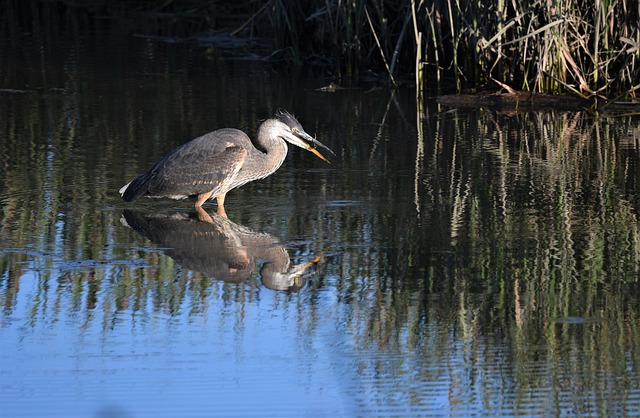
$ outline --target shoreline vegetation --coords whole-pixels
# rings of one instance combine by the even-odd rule
[[[5,45],[17,36],[57,37],[83,30],[102,30],[116,25],[139,36],[161,37],[169,42],[195,40],[206,46],[204,53],[213,57],[230,52],[263,57],[279,64],[312,67],[322,71],[338,86],[364,82],[391,87],[415,85],[418,99],[427,91],[470,93],[499,90],[514,95],[526,92],[570,96],[585,103],[598,104],[623,101],[637,104],[640,90],[640,3],[636,0],[594,0],[586,3],[580,0],[518,0],[489,2],[469,0],[308,0],[248,0],[236,3],[214,0],[7,0],[0,7],[0,35]]]

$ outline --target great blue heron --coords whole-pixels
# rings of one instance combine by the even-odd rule
[[[224,203],[227,192],[248,182],[264,178],[275,172],[282,164],[288,152],[287,142],[307,150],[324,160],[329,162],[317,149],[318,145],[333,153],[329,148],[306,133],[304,129],[295,117],[285,111],[278,111],[275,116],[264,121],[258,129],[256,147],[245,133],[237,129],[226,128],[217,130],[194,139],[171,151],[151,168],[120,189],[120,194],[125,201],[129,202],[141,196],[162,197],[181,199],[192,196],[196,197],[195,207],[199,208],[209,198],[217,198],[219,214],[225,215]]]

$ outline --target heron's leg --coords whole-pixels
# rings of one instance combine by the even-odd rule
[[[226,192],[222,194],[217,196],[218,210],[218,214],[222,216],[226,217],[226,212],[224,206],[224,201],[226,196]]]
[[[213,193],[213,191],[205,193],[203,193],[198,195],[195,205],[196,208],[201,207],[202,205],[206,200],[210,198]]]

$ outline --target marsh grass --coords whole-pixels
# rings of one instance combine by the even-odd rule
[[[470,0],[408,0],[404,1],[370,0],[351,2],[323,0],[301,3],[291,0],[272,0],[274,6],[265,9],[274,25],[261,31],[272,30],[274,34],[289,34],[287,39],[279,38],[277,48],[291,47],[301,55],[300,62],[310,55],[324,55],[332,58],[336,75],[356,75],[373,70],[394,87],[399,81],[415,80],[420,87],[426,87],[427,80],[452,81],[458,90],[464,87],[492,85],[512,89],[551,93],[568,92],[587,98],[635,97],[640,86],[640,4],[634,0],[607,1],[597,0],[589,7],[576,0],[564,2],[517,0],[488,3]],[[436,77],[425,77],[420,75],[424,68]],[[254,8],[262,7],[265,1],[252,2]]]
[[[594,0],[588,3],[578,0],[499,0],[491,3],[474,0],[313,0],[302,2],[295,0],[249,0],[235,4],[215,0],[79,1],[9,0],[0,5],[0,34],[6,39],[14,33],[38,33],[50,37],[74,28],[96,28],[116,22],[141,25],[145,21],[144,30],[156,35],[182,37],[215,32],[226,32],[238,37],[256,37],[271,40],[272,58],[290,61],[295,65],[322,65],[338,80],[366,75],[392,86],[415,83],[423,89],[434,84],[454,86],[458,90],[471,87],[495,87],[551,93],[567,92],[587,98],[636,97],[640,84],[640,3],[636,0]]]

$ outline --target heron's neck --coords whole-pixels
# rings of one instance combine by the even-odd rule
[[[288,151],[288,147],[286,142],[280,138],[267,137],[263,124],[258,131],[257,139],[255,141],[256,148],[252,150],[251,155],[248,156],[242,170],[245,170],[257,179],[266,177],[276,171],[283,163]]]

